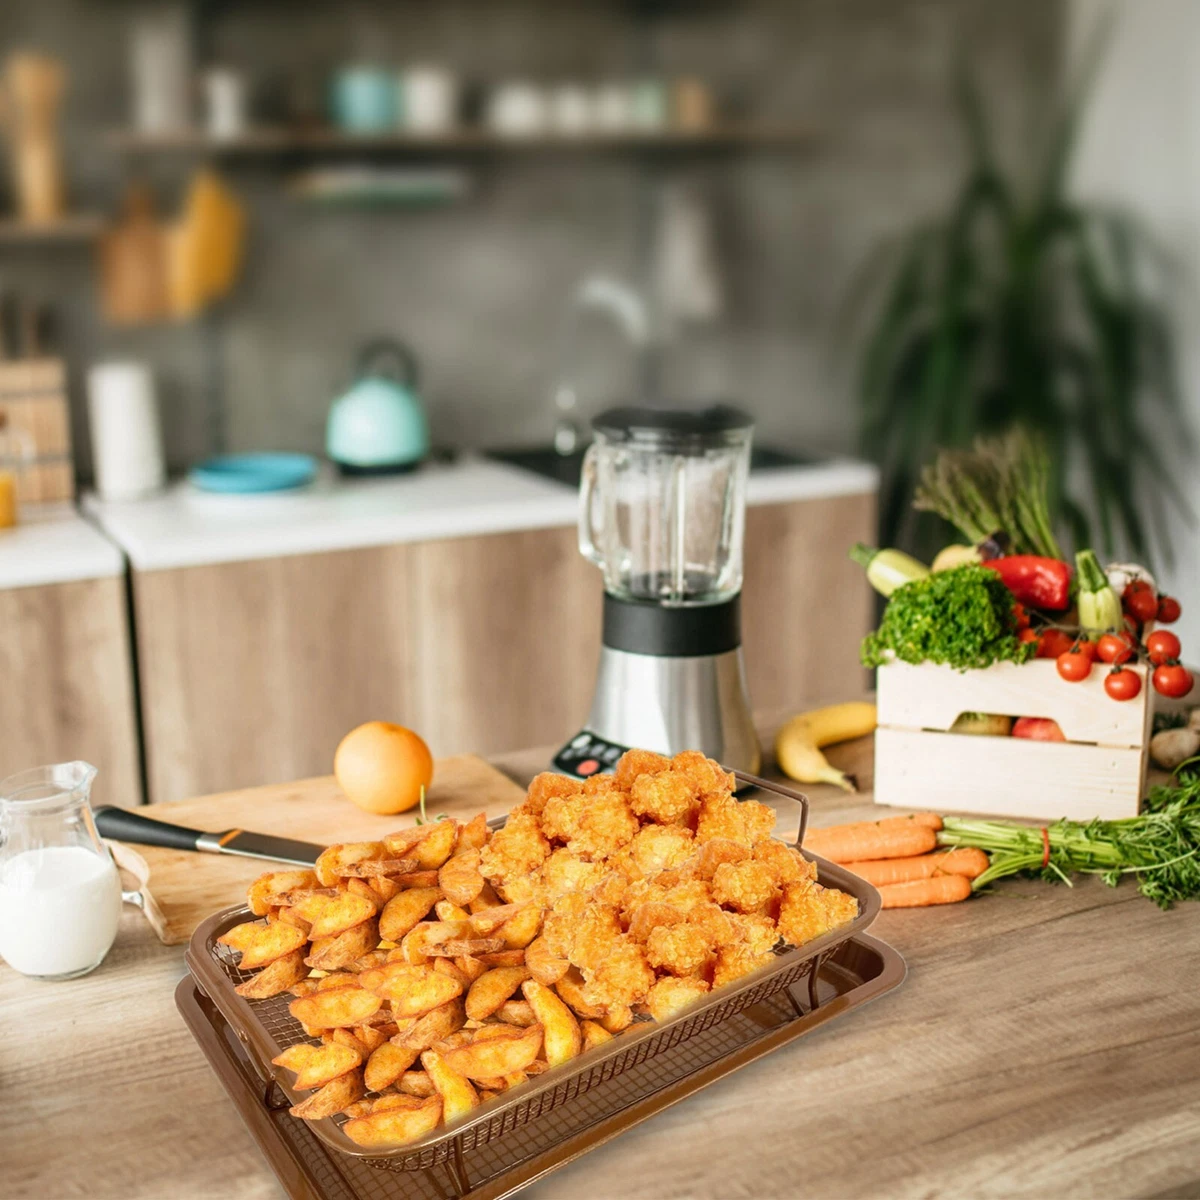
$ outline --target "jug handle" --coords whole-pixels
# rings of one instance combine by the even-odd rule
[[[595,487],[597,475],[596,460],[597,446],[593,443],[585,453],[582,465],[578,519],[578,543],[581,554],[590,561],[599,566],[603,565],[595,544],[593,515],[594,511]]]
[[[355,377],[359,379],[374,375],[389,377],[389,373],[380,368],[389,362],[392,366],[391,377],[409,389],[416,390],[419,374],[416,356],[407,344],[396,338],[376,338],[361,349],[359,353]]]

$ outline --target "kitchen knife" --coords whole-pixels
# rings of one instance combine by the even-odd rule
[[[189,851],[198,851],[268,859],[307,866],[312,866],[325,847],[309,843],[236,829],[219,832],[204,832],[144,817],[130,810],[112,806],[104,806],[94,810],[96,828],[102,837],[126,842]]]

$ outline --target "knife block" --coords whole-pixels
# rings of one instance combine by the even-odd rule
[[[25,435],[34,447],[33,459],[17,476],[17,499],[21,505],[73,500],[75,493],[75,476],[64,362],[56,357],[0,362],[0,410],[7,415],[9,427]]]

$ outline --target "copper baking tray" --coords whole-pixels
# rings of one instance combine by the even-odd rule
[[[823,957],[816,981],[814,1006],[806,983],[775,994],[658,1057],[609,1080],[557,1109],[548,1121],[527,1124],[507,1138],[466,1153],[440,1167],[399,1176],[332,1149],[304,1122],[291,1117],[279,1088],[265,1089],[243,1043],[193,978],[186,975],[176,990],[176,1005],[269,1164],[291,1200],[447,1200],[501,1200],[725,1076],[897,987],[905,977],[904,959],[888,945],[861,933],[843,942]]]
[[[465,1156],[531,1125],[552,1124],[551,1112],[662,1055],[676,1052],[696,1038],[779,993],[792,998],[798,1016],[804,1011],[795,997],[795,985],[814,987],[820,961],[848,938],[862,934],[879,912],[881,900],[875,887],[843,868],[811,854],[818,867],[818,882],[856,896],[860,913],[854,922],[797,948],[779,945],[773,962],[710,995],[667,1022],[642,1021],[616,1038],[478,1107],[468,1116],[395,1150],[363,1149],[343,1133],[344,1116],[309,1123],[312,1130],[331,1150],[395,1171],[424,1171],[449,1163],[460,1164]],[[200,924],[193,935],[184,958],[193,977],[243,1043],[266,1096],[277,1091],[292,1105],[302,1098],[270,1063],[286,1048],[309,1039],[287,1009],[292,998],[287,992],[266,1000],[247,1000],[235,993],[236,986],[253,975],[236,967],[237,954],[216,940],[233,925],[256,918],[244,906],[221,911]],[[756,777],[738,774],[739,783],[783,796],[800,804],[799,844],[806,829],[808,801],[802,793]]]

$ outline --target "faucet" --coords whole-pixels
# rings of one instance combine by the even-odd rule
[[[640,295],[628,285],[607,277],[593,276],[584,280],[573,296],[565,318],[560,343],[558,380],[552,393],[557,415],[553,440],[554,449],[560,455],[567,456],[576,452],[582,440],[580,424],[575,415],[578,407],[578,394],[568,368],[572,367],[583,318],[590,312],[606,313],[622,332],[637,355],[639,383],[644,398],[651,396],[656,390],[656,356],[652,345],[647,307]]]

